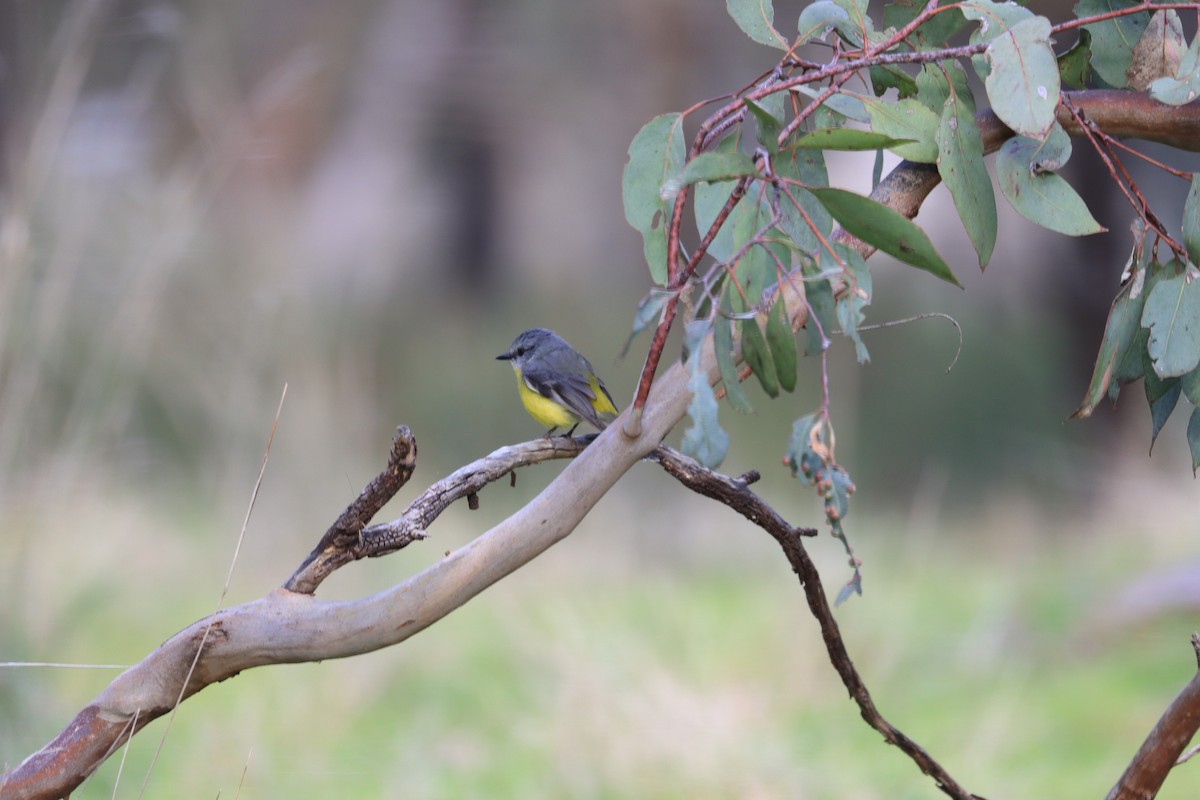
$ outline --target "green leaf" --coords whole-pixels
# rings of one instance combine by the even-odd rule
[[[1158,435],[1176,407],[1181,393],[1181,386],[1178,378],[1169,379],[1161,384],[1158,396],[1151,400],[1149,396],[1151,383],[1149,379],[1153,371],[1148,371],[1146,385],[1152,420],[1151,451]]]
[[[839,257],[845,265],[843,271],[847,289],[836,301],[835,311],[842,333],[854,343],[857,363],[866,363],[870,361],[869,353],[862,340],[858,329],[864,320],[863,310],[872,300],[872,279],[866,262],[858,252],[844,244],[837,244],[833,246]],[[837,263],[826,253],[823,262],[824,271],[830,271],[838,269]]]
[[[832,218],[826,210],[808,190],[794,185],[788,188],[800,209],[786,196],[781,198],[780,209],[782,216],[778,229],[791,239],[797,249],[808,254],[817,253],[819,242],[813,228],[826,238],[832,233],[833,223]],[[781,153],[774,163],[776,174],[781,178],[796,180],[809,186],[826,186],[828,182],[823,150],[803,149]]]
[[[665,284],[667,279],[666,237],[665,222],[669,212],[668,204],[673,202],[673,193],[669,200],[663,193],[664,184],[679,173],[684,161],[684,145],[680,113],[660,115],[647,123],[634,138],[629,148],[629,159],[625,166],[622,181],[624,210],[627,222],[642,234],[645,254],[652,278],[657,284]]]
[[[1195,406],[1200,406],[1200,366],[1198,368],[1188,373],[1181,378],[1181,385],[1184,396]]]
[[[899,139],[885,134],[845,127],[816,129],[799,138],[789,146],[798,149],[832,150],[843,151],[866,151],[884,148],[892,148],[914,142],[914,139]]]
[[[711,152],[701,153],[687,163],[677,182],[680,187],[699,182],[711,183],[745,176],[758,174],[753,159],[744,153],[736,152]]]
[[[965,25],[966,20],[958,8],[942,11],[918,27],[912,36],[926,49],[942,46]],[[883,24],[885,28],[901,29],[915,18],[924,9],[925,3],[914,0],[894,0],[883,7]],[[938,6],[943,7],[953,4],[956,0],[941,0]]]
[[[783,391],[791,393],[796,389],[798,358],[795,336],[788,318],[782,290],[768,316],[766,332],[767,341],[772,355],[779,384]]]
[[[942,61],[934,64],[925,64],[915,80],[917,87],[917,99],[934,113],[940,116],[944,109],[947,99],[952,95],[969,100],[973,112],[975,104],[965,71],[956,61]]]
[[[636,310],[631,332],[620,352],[622,358],[626,355],[636,336],[657,321],[663,308],[674,293],[657,289],[651,289],[649,293],[640,301]]]
[[[900,213],[871,199],[842,189],[823,188],[811,190],[833,216],[849,233],[906,263],[924,270],[961,288],[960,284],[923,231]]]
[[[889,149],[902,158],[922,163],[935,163],[938,154],[936,136],[939,121],[939,117],[917,100],[911,98],[894,102],[888,102],[864,96],[858,96],[866,108],[871,120],[871,128],[874,132],[894,138],[912,140],[912,144],[895,145]]]
[[[1050,23],[1045,17],[1033,17],[1017,24],[994,39],[984,53],[991,68],[985,79],[985,88],[997,116],[1018,134],[1041,139],[1055,121],[1055,110],[1059,101],[1060,81],[1056,61],[1050,42]]]
[[[1118,366],[1129,353],[1133,352],[1139,367],[1136,376],[1141,377],[1141,356],[1136,347],[1145,295],[1141,294],[1136,298],[1131,298],[1130,293],[1133,283],[1125,285],[1115,299],[1110,310],[1090,383],[1083,401],[1070,418],[1081,419],[1089,417],[1100,402],[1110,391],[1110,385],[1120,381],[1116,373]]]
[[[1200,364],[1200,280],[1193,280],[1194,271],[1186,270],[1175,277],[1159,281],[1147,297],[1141,321],[1142,326],[1149,329],[1148,353],[1153,363],[1153,370],[1162,378],[1176,377],[1189,372]]]
[[[1200,408],[1195,408],[1190,416],[1186,433],[1192,459],[1193,476],[1195,476],[1200,465]]]
[[[863,104],[858,96],[845,92],[840,91],[833,94],[824,100],[820,108],[826,108],[847,118],[860,122],[868,122],[870,118]],[[821,93],[805,85],[794,86],[794,91],[815,100]]]
[[[728,401],[735,410],[747,414],[753,410],[741,385],[733,355],[732,322],[727,316],[731,311],[729,291],[736,291],[729,288],[723,296],[721,302],[721,312],[714,318],[714,346],[716,358]]]
[[[1190,189],[1185,201],[1182,225],[1182,238],[1189,257],[1190,262],[1194,265],[1200,264],[1200,174],[1193,174]],[[1199,34],[1196,41],[1200,41]]]
[[[699,183],[694,188],[694,199],[693,208],[696,225],[702,235],[707,232],[728,199],[735,186],[734,180],[709,183]],[[744,214],[755,214],[754,204],[745,198],[735,208],[710,245],[708,252],[718,262],[728,262],[745,241],[744,237],[735,244],[734,229],[738,221]],[[711,152],[731,153],[738,152],[737,137],[730,136],[720,142]]]
[[[977,254],[981,268],[986,266],[994,249],[997,233],[997,211],[990,178],[983,160],[983,146],[972,103],[952,94],[947,98],[942,114],[937,136],[939,150],[938,171],[951,194],[957,211]]]
[[[1082,89],[1088,87],[1091,81],[1091,33],[1085,28],[1081,28],[1076,43],[1066,52],[1059,56],[1057,60],[1061,84],[1069,89]]]
[[[1081,236],[1101,232],[1105,230],[1093,217],[1082,199],[1063,178],[1052,172],[1042,172],[1040,158],[1047,154],[1043,143],[1035,139],[1017,136],[1010,139],[1001,147],[996,159],[996,177],[1002,193],[1015,210],[1027,219],[1050,230],[1070,236]],[[1058,154],[1048,154],[1061,160],[1061,149]],[[1056,159],[1052,166],[1059,166]]]
[[[761,105],[753,100],[745,97],[744,102],[755,118],[757,126],[757,140],[772,155],[777,154],[779,149],[778,136],[782,128],[782,123],[777,117]]]
[[[681,441],[681,450],[685,453],[711,469],[717,468],[726,456],[729,444],[729,436],[720,426],[718,418],[719,406],[700,357],[689,358],[689,386],[692,396],[688,411],[692,424],[685,432]],[[694,321],[685,327],[685,338],[688,352],[699,355],[709,328],[708,321]]]
[[[1084,26],[1091,36],[1091,63],[1099,77],[1114,88],[1125,88],[1128,84],[1127,71],[1131,63],[1133,50],[1148,24],[1150,15],[1145,11],[1117,17]],[[1077,18],[1091,17],[1140,5],[1139,0],[1080,0],[1074,10]]]
[[[727,11],[740,28],[755,42],[787,51],[791,43],[773,27],[774,11],[771,0],[727,0]]]
[[[772,398],[777,397],[779,393],[779,385],[773,362],[770,357],[765,339],[757,321],[753,318],[740,320],[742,351],[743,358],[758,379],[764,391]]]
[[[1014,2],[992,2],[992,0],[971,0],[960,5],[960,9],[967,20],[978,22],[980,26],[971,34],[970,41],[974,44],[992,40],[1019,24],[1033,18],[1034,14],[1028,9]]]
[[[817,0],[804,8],[799,17],[798,25],[799,41],[803,43],[816,39],[824,39],[829,31],[841,29],[850,25],[850,16],[844,8],[831,0]]]
[[[870,67],[869,73],[873,90],[876,96],[881,96],[890,89],[896,89],[899,99],[909,98],[917,93],[917,85],[913,77],[895,65],[879,65]]]
[[[828,338],[834,331],[835,306],[831,285],[827,279],[806,280],[806,296],[809,312],[809,317],[805,324],[806,338],[806,355],[817,355],[824,351],[830,343]]]

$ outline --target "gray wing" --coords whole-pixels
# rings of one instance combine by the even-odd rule
[[[598,415],[592,404],[596,396],[584,377],[537,368],[527,367],[522,370],[522,377],[528,386],[539,394],[560,403],[576,415],[598,429],[603,429],[608,423]],[[603,383],[597,378],[600,388],[611,403],[612,399]],[[590,373],[590,367],[585,360],[581,366]]]

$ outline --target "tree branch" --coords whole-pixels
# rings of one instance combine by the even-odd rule
[[[1168,774],[1177,763],[1183,750],[1200,728],[1200,671],[1198,671],[1164,712],[1116,784],[1107,796],[1107,800],[1152,800],[1157,794]],[[1200,636],[1193,634],[1191,643],[1200,662]]]

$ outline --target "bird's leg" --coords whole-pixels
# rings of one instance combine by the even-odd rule
[[[579,426],[580,422],[576,422],[565,434],[565,436],[569,437],[573,435],[575,431]]]
[[[553,426],[544,434],[542,438],[544,438],[548,440],[552,438],[554,433],[558,426]]]

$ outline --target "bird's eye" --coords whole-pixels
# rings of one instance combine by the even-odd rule
[[[515,353],[516,356],[522,356],[526,351],[525,347],[521,346],[521,347],[516,348]]]

